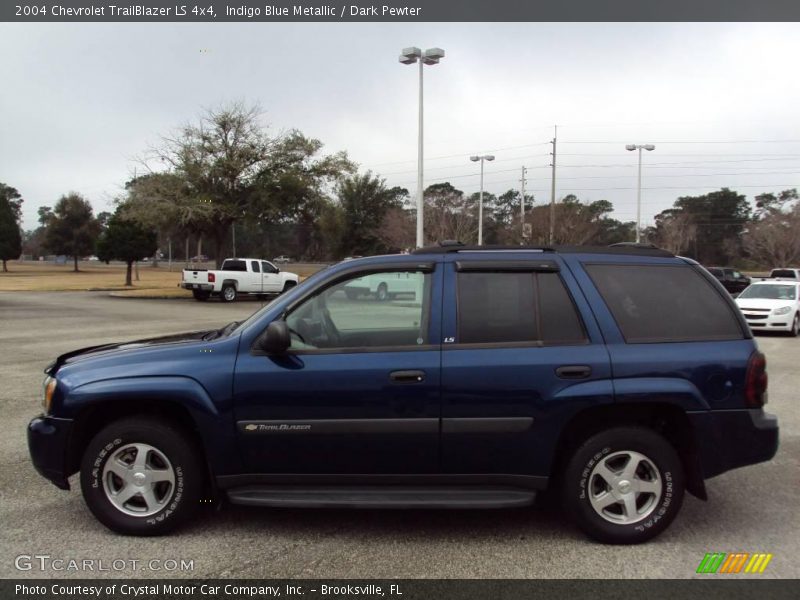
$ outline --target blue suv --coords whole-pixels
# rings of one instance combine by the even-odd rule
[[[212,498],[238,504],[269,507],[504,508],[530,505],[541,491],[557,494],[570,517],[590,536],[606,543],[639,543],[660,534],[678,514],[685,491],[706,500],[704,480],[731,469],[772,459],[778,447],[778,419],[764,412],[767,385],[766,364],[745,321],[720,283],[697,263],[654,248],[633,245],[603,248],[470,247],[451,244],[398,255],[349,260],[321,271],[246,319],[215,330],[82,349],[61,356],[45,370],[44,411],[28,427],[29,450],[37,470],[61,489],[69,489],[68,477],[79,471],[83,495],[94,516],[115,532],[139,535],[162,534],[191,519],[202,500]]]

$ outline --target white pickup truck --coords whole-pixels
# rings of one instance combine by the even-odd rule
[[[250,258],[228,258],[223,263],[220,270],[192,269],[183,269],[181,287],[192,291],[194,298],[199,301],[204,301],[213,295],[219,295],[224,302],[233,302],[239,294],[281,294],[299,283],[298,274],[282,271],[269,261]]]

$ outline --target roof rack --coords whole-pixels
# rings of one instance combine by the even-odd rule
[[[675,257],[673,253],[651,244],[624,242],[603,246],[570,246],[566,245],[550,246],[515,245],[466,245],[461,242],[452,240],[446,240],[435,246],[422,247],[412,251],[412,254],[443,254],[467,252],[524,252],[565,253],[606,254],[638,255],[656,257]]]

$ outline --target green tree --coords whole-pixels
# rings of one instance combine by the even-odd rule
[[[96,248],[97,254],[100,259],[107,262],[111,260],[120,260],[126,263],[126,273],[125,286],[132,286],[132,267],[134,262],[151,255],[155,252],[157,245],[157,236],[155,231],[144,227],[133,220],[125,219],[119,210],[108,220],[106,229],[97,241]]]
[[[78,193],[72,192],[67,195],[61,197],[54,207],[51,216],[40,212],[40,216],[47,219],[46,230],[46,247],[55,254],[62,254],[73,257],[74,265],[74,271],[78,272],[78,257],[92,253],[101,226],[94,217],[91,204]]]
[[[369,172],[362,175],[358,174],[342,179],[337,187],[337,195],[343,214],[344,235],[340,246],[342,254],[370,255],[385,252],[387,247],[380,238],[379,229],[388,210],[392,208],[398,208],[402,205],[396,193],[385,186],[385,181]]]
[[[15,189],[0,183],[0,258],[3,264],[3,272],[8,272],[7,261],[18,258],[22,252],[22,240],[19,222],[21,215],[21,207],[22,199],[20,194]]]
[[[751,208],[745,196],[727,188],[699,196],[686,196],[678,198],[673,205],[676,210],[689,215],[691,223],[696,228],[692,243],[687,248],[687,254],[703,264],[725,264],[741,254],[741,235],[750,219]],[[670,217],[675,218],[678,214],[673,212]]]

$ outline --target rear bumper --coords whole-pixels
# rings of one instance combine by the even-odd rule
[[[777,452],[779,441],[779,430],[777,417],[760,409],[744,409],[706,412],[702,413],[690,413],[689,417],[694,427],[699,458],[704,478],[710,478],[735,468],[767,461],[773,458]]]
[[[181,287],[185,289],[192,290],[213,291],[214,287],[213,284],[206,284],[192,283],[182,282]]]
[[[27,435],[29,451],[33,465],[38,473],[60,488],[66,490],[70,489],[66,462],[68,442],[73,425],[73,421],[69,419],[61,419],[52,417],[42,416],[33,419],[29,424],[27,430]]]

